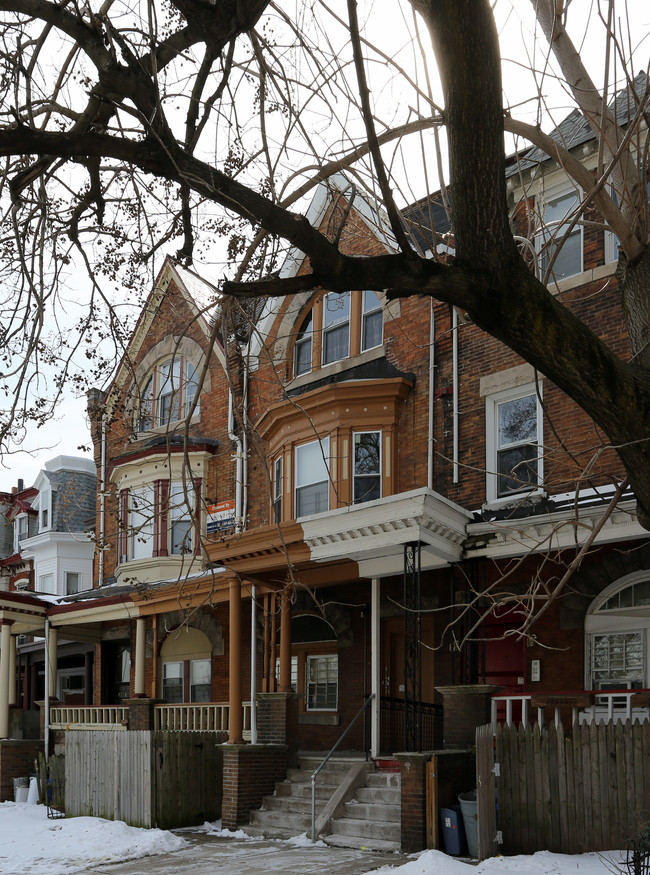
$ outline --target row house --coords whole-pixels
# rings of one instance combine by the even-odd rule
[[[215,286],[168,258],[159,274],[112,384],[89,397],[98,479],[94,586],[46,609],[48,624],[61,637],[94,643],[92,706],[75,710],[52,702],[50,727],[116,724],[137,728],[225,730],[223,824],[240,825],[300,751],[329,751],[345,734],[344,749],[398,769],[413,783],[422,750],[471,748],[476,726],[494,720],[550,720],[558,711],[583,721],[647,716],[650,556],[646,533],[636,521],[634,495],[626,494],[606,520],[577,571],[570,566],[623,478],[622,466],[584,413],[545,377],[448,305],[417,296],[393,301],[377,291],[304,292],[249,308],[233,330]],[[618,308],[615,272],[616,242],[595,215],[569,228],[567,218],[580,195],[548,157],[530,148],[507,167],[514,228],[525,254],[559,298],[625,358],[628,343]],[[355,256],[391,252],[395,243],[372,199],[341,175],[318,187],[307,214],[310,221]],[[423,254],[452,260],[454,239],[440,198],[427,197],[402,213],[411,239]],[[586,124],[574,113],[554,134],[595,164],[598,154]],[[402,808],[402,847],[423,847],[422,810],[411,804]],[[290,251],[279,275],[288,279],[310,270],[302,253]],[[547,593],[567,575],[562,596],[545,606]],[[424,797],[419,776],[408,799]],[[568,240],[556,253],[558,235],[568,229]]]

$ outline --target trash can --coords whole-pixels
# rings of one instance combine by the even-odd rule
[[[14,801],[17,803],[26,803],[27,801],[29,785],[29,777],[19,777],[13,779],[14,793]]]
[[[459,801],[462,813],[469,855],[473,858],[478,858],[478,841],[477,822],[478,818],[477,807],[477,796],[476,789],[459,795]]]
[[[441,808],[439,812],[441,831],[445,853],[452,855],[462,855],[467,853],[467,845],[461,809],[459,805],[455,805],[450,808]]]

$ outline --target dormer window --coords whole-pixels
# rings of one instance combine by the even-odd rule
[[[165,426],[185,418],[189,415],[198,389],[198,379],[195,366],[183,356],[167,360],[157,365],[145,381],[141,396],[140,411],[138,426],[138,431],[147,431],[159,426]]]
[[[302,320],[294,341],[293,358],[293,376],[301,376],[319,368],[341,361],[380,346],[383,342],[383,313],[379,296],[371,290],[338,293],[330,292],[317,299]]]

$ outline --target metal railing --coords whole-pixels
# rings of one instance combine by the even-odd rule
[[[318,775],[325,766],[335,751],[359,718],[375,697],[375,693],[371,693],[366,699],[364,703],[333,746],[317,768],[311,775],[311,836],[312,842],[316,842],[315,827],[316,818],[315,809],[316,787],[316,779]]]
[[[381,696],[380,701],[381,738],[382,750],[392,752],[407,749],[405,730],[405,703],[403,698]],[[436,750],[443,747],[443,709],[441,705],[423,702],[418,702],[417,707],[421,725],[421,750]]]
[[[128,706],[92,706],[88,707],[50,707],[50,729],[112,730],[126,730],[128,722]]]
[[[635,704],[635,698],[642,694],[649,694],[650,690],[589,690],[542,694],[509,694],[492,696],[491,719],[494,730],[499,722],[508,726],[519,722],[526,728],[531,721],[537,722],[540,727],[544,725],[546,720],[546,709],[553,708],[553,720],[556,726],[560,723],[561,710],[571,708],[571,724],[633,720],[638,719],[641,723],[650,720],[650,707],[646,704]],[[536,710],[536,716],[531,715]]]

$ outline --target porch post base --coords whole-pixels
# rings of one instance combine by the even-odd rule
[[[405,853],[414,853],[426,849],[426,788],[425,765],[431,758],[431,752],[421,753],[400,752],[394,754],[394,758],[399,762],[401,777],[401,851]]]
[[[491,720],[491,697],[502,688],[496,685],[478,684],[467,684],[469,685],[436,686],[436,691],[443,695],[443,748],[456,750],[475,747],[475,733],[478,726],[488,724]]]
[[[154,705],[164,703],[164,699],[152,698],[143,698],[139,697],[137,698],[124,700],[124,705],[128,707],[128,730],[154,730]]]
[[[287,762],[290,767],[298,764],[298,703],[301,695],[293,693],[256,693],[257,713],[257,735],[259,744],[272,745],[284,745],[287,749]]]
[[[285,745],[260,744],[252,745],[225,744],[220,746],[223,753],[223,774],[222,827],[234,830],[237,826],[249,823],[251,811],[260,807],[264,796],[273,794],[276,783],[285,779],[287,772],[287,749]]]

